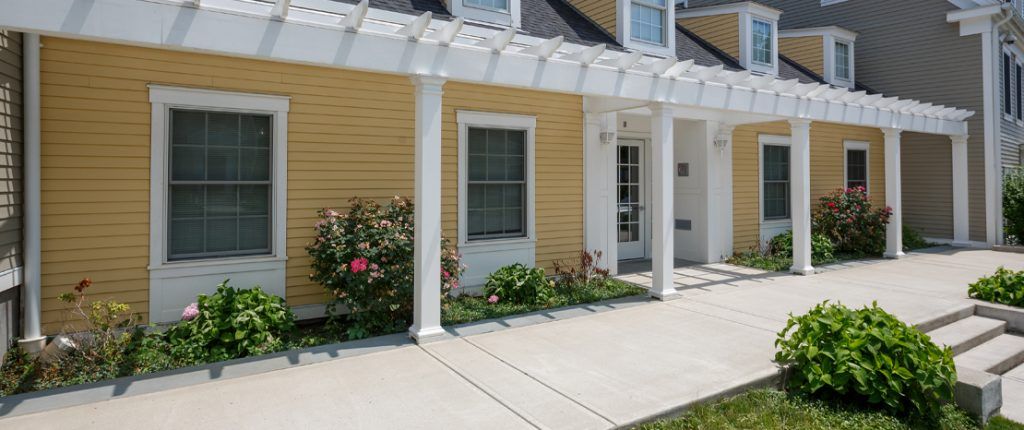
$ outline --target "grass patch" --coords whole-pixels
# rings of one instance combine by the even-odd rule
[[[555,295],[548,302],[533,304],[519,304],[508,302],[488,303],[485,297],[462,295],[442,303],[442,325],[454,325],[489,319],[498,318],[541,310],[575,305],[643,294],[646,290],[612,278],[599,282],[593,282],[591,286],[579,286],[569,287],[561,285],[555,287]]]
[[[839,430],[909,430],[913,429],[976,430],[980,428],[969,415],[952,405],[943,406],[940,414],[925,421],[916,421],[891,415],[883,411],[848,405],[808,399],[774,390],[754,390],[723,401],[695,407],[681,417],[644,424],[635,428],[643,430],[704,430],[727,429],[788,430],[834,429]],[[992,420],[986,430],[1024,430],[1024,426],[1005,419]]]

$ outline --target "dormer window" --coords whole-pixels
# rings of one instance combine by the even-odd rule
[[[771,67],[774,63],[773,36],[772,23],[758,18],[752,18],[752,41],[751,59],[754,63]]]
[[[464,18],[468,20],[478,21],[512,27],[521,27],[520,21],[521,11],[520,0],[447,0],[446,4],[449,6],[452,15]]]
[[[633,40],[660,45],[664,45],[665,35],[666,0],[632,0],[631,5],[631,23],[630,36]]]
[[[849,43],[840,41],[836,41],[834,45],[835,67],[835,75],[836,79],[848,81],[851,80],[851,65],[850,56],[851,48]]]

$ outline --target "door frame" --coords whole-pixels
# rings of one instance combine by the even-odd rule
[[[615,246],[619,247],[618,235],[618,149],[622,141],[627,141],[637,145],[641,148],[640,177],[640,212],[640,239],[641,255],[637,256],[623,257],[621,250],[617,252],[617,261],[648,259],[651,255],[652,223],[650,205],[652,195],[650,166],[651,162],[650,139],[647,134],[620,133],[616,140],[615,146],[613,175],[615,187],[615,199],[613,205],[616,215],[613,220],[615,235]]]

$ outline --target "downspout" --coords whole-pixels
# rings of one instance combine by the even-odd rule
[[[34,354],[40,352],[45,345],[46,338],[42,335],[41,324],[41,179],[40,161],[41,147],[40,116],[40,38],[38,34],[24,33],[23,38],[24,122],[24,167],[23,171],[24,189],[23,201],[24,219],[24,259],[23,336],[18,344],[26,351]]]

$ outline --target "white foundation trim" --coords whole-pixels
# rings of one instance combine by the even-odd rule
[[[230,278],[233,286],[247,288],[257,284],[269,293],[285,298],[286,231],[287,199],[287,129],[290,98],[281,96],[208,90],[204,89],[149,85],[150,92],[151,112],[150,242],[149,259],[150,285],[149,307],[151,322],[165,322],[179,320],[182,308],[195,301],[197,294],[212,293],[219,282]],[[169,261],[167,257],[167,218],[169,143],[169,113],[172,108],[267,114],[273,117],[271,245],[271,253],[263,255],[202,259],[198,260]]]

